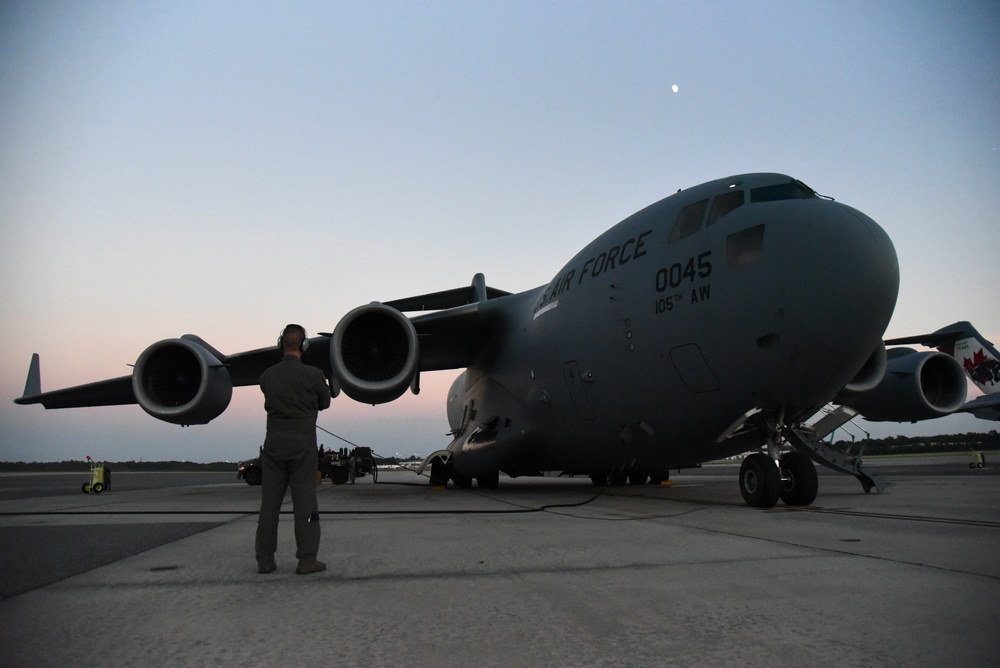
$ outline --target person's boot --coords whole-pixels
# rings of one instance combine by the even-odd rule
[[[300,560],[297,568],[296,573],[300,575],[310,574],[320,572],[326,569],[326,563],[314,559],[312,560]]]

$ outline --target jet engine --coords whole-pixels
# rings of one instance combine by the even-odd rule
[[[853,395],[873,390],[884,378],[887,367],[887,355],[884,343],[880,341],[878,345],[855,376],[842,391]]]
[[[937,352],[918,352],[909,348],[895,348],[889,351],[885,375],[881,382],[871,390],[850,395],[846,392],[838,402],[857,410],[866,419],[873,421],[889,421],[910,422],[941,417],[952,413],[964,404],[967,390],[964,372],[957,362],[950,356]]]
[[[398,310],[379,303],[373,303],[355,309],[346,314],[337,325],[331,339],[330,359],[335,383],[351,398],[360,402],[373,404],[389,402],[400,396],[411,386],[415,393],[419,391],[418,380],[419,345],[416,331],[410,320]]]
[[[133,391],[139,405],[151,416],[170,423],[182,425],[205,424],[221,414],[227,407],[231,399],[233,384],[228,370],[212,351],[192,340],[181,338],[160,341],[146,348],[140,355],[134,367],[132,378]]]

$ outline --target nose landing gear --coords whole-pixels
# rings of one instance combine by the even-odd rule
[[[745,458],[741,467],[739,480],[741,495],[750,507],[771,508],[781,499],[788,506],[800,506],[809,505],[815,500],[818,490],[818,479],[814,464],[804,452],[795,449],[785,441],[783,418],[779,416],[775,421],[768,420],[763,427],[765,434],[766,451],[751,454]]]
[[[746,503],[753,507],[772,507],[780,499],[787,505],[795,506],[810,505],[818,494],[818,480],[814,461],[839,472],[855,476],[861,483],[866,494],[875,488],[878,493],[883,493],[886,484],[881,474],[869,472],[863,469],[861,459],[826,442],[824,438],[856,415],[855,411],[842,406],[830,411],[825,411],[826,415],[814,424],[784,424],[783,414],[764,416],[765,421],[756,425],[761,438],[761,452],[748,456],[744,461],[740,474],[740,489]]]
[[[807,455],[798,451],[791,451],[782,456],[779,463],[780,468],[781,488],[779,494],[782,501],[788,506],[801,506],[810,505],[816,498],[818,491],[818,476],[814,465]]]
[[[774,506],[777,502],[779,497],[781,480],[778,470],[773,461],[769,456],[762,453],[756,453],[746,457],[741,466],[739,480],[741,493],[748,506],[767,508]]]

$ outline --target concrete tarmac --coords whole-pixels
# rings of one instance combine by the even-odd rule
[[[98,496],[80,493],[81,474],[5,475],[0,480],[0,628],[5,666],[109,665],[632,666],[993,666],[1000,655],[1000,483],[997,469],[970,470],[962,456],[908,462],[867,460],[892,482],[885,494],[865,495],[855,478],[821,472],[819,498],[809,509],[752,510],[742,503],[736,479],[738,464],[717,465],[673,475],[672,485],[597,489],[584,479],[506,479],[494,490],[435,490],[409,472],[380,472],[378,485],[366,478],[353,485],[319,487],[323,534],[320,555],[330,566],[323,574],[296,576],[291,514],[282,515],[276,573],[258,576],[252,550],[260,488],[250,488],[230,474],[114,474],[113,489]]]

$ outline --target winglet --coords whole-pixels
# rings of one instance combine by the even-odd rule
[[[34,353],[32,356],[22,398],[32,397],[41,394],[40,371],[40,358],[38,353]]]

